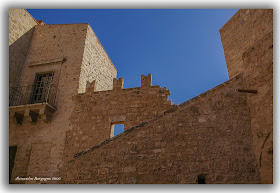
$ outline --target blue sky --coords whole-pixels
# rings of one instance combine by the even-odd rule
[[[47,24],[84,23],[89,23],[99,39],[118,71],[117,78],[124,77],[124,88],[139,87],[140,85],[141,74],[152,74],[152,81],[153,85],[159,85],[163,87],[167,87],[171,92],[170,98],[175,104],[179,104],[200,94],[228,80],[228,74],[222,45],[220,37],[219,30],[236,12],[236,9],[135,9],[96,9],[85,9],[79,10],[55,9],[51,10],[45,9],[28,9],[29,13],[37,20],[42,20]]]
[[[114,126],[114,136],[115,136],[123,132],[124,130],[124,124],[117,124],[115,125]]]

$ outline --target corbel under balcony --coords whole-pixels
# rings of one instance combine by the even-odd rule
[[[10,106],[9,109],[9,113],[10,119],[12,119],[14,123],[19,124],[21,124],[23,120],[26,120],[32,124],[35,124],[38,120],[42,120],[47,123],[49,123],[51,120],[53,113],[57,110],[49,104],[47,103],[38,103],[36,104],[31,104],[15,106]]]

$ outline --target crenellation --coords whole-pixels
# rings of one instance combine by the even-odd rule
[[[142,75],[141,76],[141,87],[143,88],[147,88],[152,86],[152,75],[150,74],[146,75],[148,76]]]
[[[119,79],[114,78],[113,81],[113,90],[116,90],[123,89],[123,86],[124,82],[123,78],[119,78]]]

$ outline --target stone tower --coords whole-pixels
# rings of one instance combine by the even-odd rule
[[[249,10],[240,10],[220,29],[221,39],[223,44],[226,61],[230,79],[241,73],[244,78],[245,82],[244,88],[258,91],[257,94],[247,94],[247,100],[248,106],[250,109],[251,127],[253,135],[253,143],[254,149],[258,162],[258,168],[259,168],[263,183],[272,183],[273,175],[273,9],[253,9]]]
[[[57,175],[62,165],[62,157],[64,148],[65,132],[69,125],[69,118],[73,108],[72,96],[86,91],[86,84],[95,81],[97,91],[113,89],[113,78],[116,78],[117,71],[98,39],[91,28],[88,24],[76,24],[46,25],[42,22],[37,22],[25,9],[10,9],[9,12],[9,67],[10,105],[9,109],[10,119],[9,141],[10,147],[14,147],[15,155],[12,177],[12,181],[17,176],[52,176]]]

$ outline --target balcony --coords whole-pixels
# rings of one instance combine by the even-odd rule
[[[30,85],[31,86],[11,87],[9,90],[9,110],[10,118],[14,120],[15,123],[20,124],[22,123],[23,119],[25,119],[33,124],[34,124],[40,119],[46,122],[50,122],[52,115],[56,110],[56,104],[57,100],[58,88],[54,85],[50,83],[46,84],[40,83],[42,84]]]

